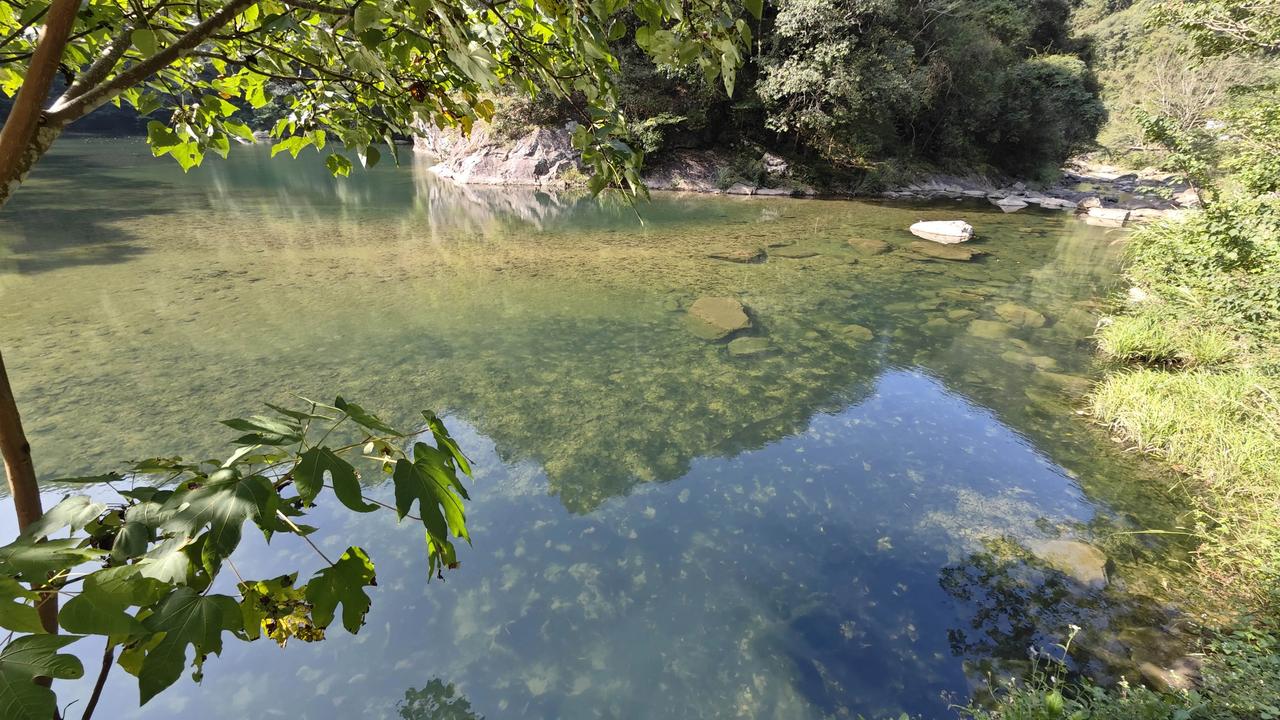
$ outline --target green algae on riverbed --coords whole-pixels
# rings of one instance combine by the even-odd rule
[[[993,668],[1015,664],[1029,642],[1055,641],[1071,620],[1108,633],[1118,625],[1173,622],[1147,600],[1182,549],[1159,537],[1116,534],[1179,522],[1147,477],[1151,472],[1074,414],[1092,371],[1088,338],[1118,263],[1118,237],[1055,212],[1006,215],[981,204],[924,205],[662,195],[640,208],[642,225],[629,207],[517,188],[468,188],[434,182],[418,165],[343,181],[251,151],[183,178],[129,144],[71,143],[15,199],[0,227],[0,336],[44,477],[107,470],[115,460],[175,452],[213,457],[226,439],[214,422],[294,390],[305,395],[339,392],[406,420],[423,405],[451,414],[483,472],[472,510],[476,543],[447,585],[426,588],[400,534],[371,520],[334,520],[334,543],[372,534],[385,544],[378,576],[389,584],[360,642],[299,649],[307,673],[345,684],[350,652],[380,677],[377,691],[337,690],[301,701],[317,717],[336,710],[338,699],[371,707],[430,676],[449,675],[488,716],[566,717],[601,708],[626,717],[813,716],[846,713],[935,712]],[[991,550],[1062,537],[1100,544],[1116,564],[1108,588],[1081,587],[1025,554]],[[959,217],[978,228],[981,255],[966,262],[921,256],[904,228],[918,220]],[[704,297],[732,297],[743,304],[751,325],[713,342],[690,330],[687,311]],[[211,663],[208,692],[243,685],[258,703],[271,698],[236,666],[283,661],[256,647],[221,671]],[[75,191],[79,208],[47,223],[65,191]],[[734,251],[763,252],[762,262],[738,263],[708,257]],[[422,652],[424,645],[448,648],[452,663]],[[1006,576],[1027,588],[1010,596]]]

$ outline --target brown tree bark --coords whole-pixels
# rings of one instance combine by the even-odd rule
[[[29,444],[25,436],[15,398],[9,382],[2,354],[0,354],[0,453],[3,457],[7,479],[20,530],[24,529],[43,515],[42,502]],[[47,632],[57,633],[57,595],[52,593],[43,596],[37,606],[43,624]]]
[[[42,151],[35,152],[37,136],[42,120],[44,103],[47,99],[79,7],[79,0],[53,0],[45,17],[44,24],[25,76],[0,135],[0,207],[9,198],[38,158],[59,133],[55,130]]]
[[[60,128],[42,128],[43,104],[47,99],[79,7],[79,0],[53,0],[47,13],[23,83],[16,96],[8,117],[0,133],[0,207],[10,197],[39,157],[44,154],[60,132]],[[16,402],[0,355],[0,453],[3,457],[8,482],[20,530],[24,529],[43,514],[36,473]],[[49,593],[42,596],[37,607],[46,632],[57,633],[57,593]]]

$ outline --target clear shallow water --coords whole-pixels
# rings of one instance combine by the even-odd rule
[[[343,394],[406,421],[424,406],[443,411],[479,469],[469,516],[476,542],[447,582],[427,585],[420,531],[382,516],[319,515],[326,550],[362,543],[378,563],[380,584],[365,631],[311,645],[230,644],[199,687],[185,682],[136,713],[136,683],[117,671],[106,691],[113,717],[166,717],[179,708],[209,719],[233,712],[271,717],[431,717],[422,698],[453,682],[478,716],[547,718],[944,716],[991,672],[1015,671],[1029,644],[1059,641],[1073,621],[1093,635],[1092,670],[1151,651],[1135,637],[1157,634],[1170,617],[1153,597],[1178,552],[1147,536],[1114,533],[1176,523],[1151,474],[1071,411],[1091,371],[1089,342],[1099,298],[1111,290],[1123,238],[1059,214],[1003,214],[991,207],[660,195],[642,209],[643,226],[628,207],[510,188],[465,188],[434,182],[419,163],[334,182],[316,162],[271,161],[252,149],[184,176],[134,141],[65,143],[0,218],[0,335],[43,478],[101,471],[116,460],[176,452],[194,457],[220,453],[228,436],[214,423],[286,394]],[[741,298],[771,353],[740,358],[691,332],[683,310],[702,295]],[[1031,561],[1015,547],[1054,537],[1087,539],[1105,548],[1115,565],[1108,590],[1094,591]],[[970,263],[924,259],[910,252],[910,222],[962,216],[977,226],[986,256]],[[278,541],[269,555],[246,546],[236,563],[247,576],[315,566],[309,550]],[[767,263],[743,265],[707,259],[708,252],[776,245]],[[893,252],[865,256],[848,239],[886,240]],[[1043,328],[1007,323],[1026,307],[1046,316]],[[853,323],[871,330],[870,341],[846,330]]]

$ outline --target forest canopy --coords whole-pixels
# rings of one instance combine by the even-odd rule
[[[776,0],[764,7],[762,20],[755,22],[752,55],[738,71],[735,94],[727,98],[698,74],[652,64],[636,49],[619,49],[621,104],[644,151],[658,154],[675,148],[729,146],[743,142],[780,150],[834,171],[866,169],[881,160],[920,161],[947,167],[1001,171],[1026,177],[1054,172],[1069,155],[1088,149],[1107,116],[1084,43],[1070,36],[1071,2],[1062,0],[960,2],[956,0]],[[538,103],[504,107],[509,125],[549,124],[567,117],[563,108]]]

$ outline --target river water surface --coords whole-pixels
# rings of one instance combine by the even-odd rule
[[[358,637],[334,627],[325,643],[229,643],[198,685],[186,679],[139,711],[136,682],[117,668],[104,698],[110,717],[469,718],[701,718],[946,717],[993,676],[1022,669],[1029,648],[1063,640],[1072,622],[1097,639],[1080,666],[1105,675],[1143,658],[1144,641],[1171,619],[1154,598],[1181,551],[1131,531],[1176,525],[1152,468],[1129,456],[1075,411],[1094,371],[1089,335],[1116,282],[1124,236],[1057,213],[1005,213],[981,204],[922,205],[657,194],[636,212],[623,203],[510,188],[465,188],[435,181],[412,159],[343,181],[328,178],[319,159],[272,161],[257,147],[184,175],[136,141],[64,141],[0,217],[0,339],[43,478],[103,472],[129,459],[174,453],[196,458],[224,454],[231,435],[215,421],[260,410],[260,402],[339,393],[406,423],[423,407],[441,411],[477,468],[468,515],[475,546],[461,549],[462,567],[428,586],[420,526],[319,508],[317,542],[328,552],[361,543],[379,565],[372,614]],[[732,296],[746,305],[764,352],[740,356],[694,332],[685,309],[702,296]],[[919,256],[905,227],[919,219],[967,218],[985,255],[965,263]],[[258,539],[243,546],[235,561],[244,576],[318,567],[307,547]],[[1050,540],[1093,543],[1110,557],[1107,588],[1036,555]],[[767,249],[768,261],[744,265],[707,258],[717,251]],[[62,701],[86,697],[88,684],[60,683]],[[72,647],[91,660],[101,649]]]

